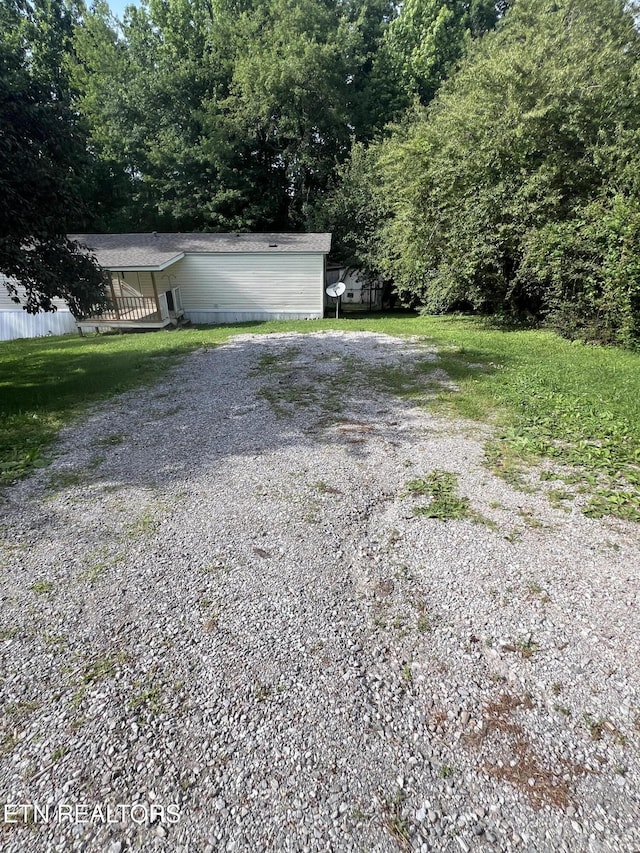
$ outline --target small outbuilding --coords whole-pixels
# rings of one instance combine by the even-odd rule
[[[28,315],[15,303],[0,303],[0,315],[5,309],[14,312],[10,323],[0,324],[8,333],[0,338],[28,337],[80,329],[135,328],[161,328],[178,323],[181,317],[199,325],[273,319],[310,319],[323,317],[326,260],[331,244],[331,233],[157,233],[137,234],[74,234],[68,236],[89,249],[102,267],[110,273],[109,308],[77,322],[62,304],[55,314]]]

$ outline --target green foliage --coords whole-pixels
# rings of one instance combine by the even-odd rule
[[[640,113],[636,110],[639,80],[640,38],[631,12],[623,0],[596,0],[588,5],[576,0],[518,0],[495,31],[478,41],[459,71],[441,89],[428,110],[418,110],[395,129],[392,139],[374,150],[385,196],[393,201],[392,215],[380,227],[376,245],[377,265],[393,278],[405,302],[417,301],[432,312],[469,307],[482,312],[506,312],[527,318],[546,318],[567,334],[627,344],[638,339],[640,246],[638,239],[640,141]]]
[[[392,22],[387,32],[385,58],[401,82],[406,96],[416,95],[424,105],[431,101],[442,82],[449,77],[468,48],[471,36],[480,36],[496,25],[498,12],[493,0],[405,0],[400,15]]]
[[[72,72],[78,94],[77,105],[87,121],[98,158],[96,173],[98,186],[113,185],[112,204],[99,201],[105,227],[169,230],[257,230],[302,229],[308,226],[315,201],[324,192],[334,166],[348,155],[352,134],[370,139],[374,123],[387,117],[374,118],[384,81],[373,73],[374,58],[393,6],[386,0],[345,4],[315,0],[268,0],[264,3],[212,4],[203,0],[151,0],[149,7],[130,7],[123,22],[114,20],[105,1],[101,0],[82,16],[74,33],[75,61]]]
[[[414,506],[414,514],[443,520],[450,519],[462,519],[471,516],[468,499],[457,494],[457,476],[450,472],[434,470],[425,477],[409,481],[406,485],[408,493],[417,496],[426,496],[431,499],[427,506]]]
[[[379,255],[378,236],[385,220],[390,211],[390,205],[381,187],[374,148],[367,149],[362,143],[355,142],[351,150],[349,159],[337,169],[330,191],[317,207],[315,226],[321,230],[328,230],[333,234],[334,258],[347,266],[354,266],[372,279],[381,274],[377,261]]]
[[[27,3],[5,0],[0,6],[0,194],[3,200],[0,210],[0,274],[19,281],[25,289],[25,296],[20,296],[14,283],[7,284],[10,296],[30,313],[54,310],[54,298],[65,298],[77,316],[105,300],[104,277],[92,259],[66,238],[67,229],[83,220],[79,184],[87,158],[82,130],[69,102],[68,80],[63,63],[69,47],[70,17],[61,0],[37,0]]]

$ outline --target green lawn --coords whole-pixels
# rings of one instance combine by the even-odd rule
[[[256,323],[152,333],[79,338],[71,336],[0,343],[0,480],[11,481],[36,465],[45,464],[47,448],[62,425],[77,414],[88,403],[155,379],[186,353],[202,346],[216,346],[238,332],[312,331],[333,329],[368,330],[401,336],[418,335],[441,347],[442,364],[460,386],[460,392],[442,397],[440,403],[465,416],[495,423],[501,440],[488,448],[488,460],[500,474],[511,476],[522,458],[549,457],[583,467],[583,479],[595,496],[593,515],[606,511],[640,521],[640,354],[616,349],[570,343],[549,332],[495,330],[478,319],[391,314],[352,319]]]

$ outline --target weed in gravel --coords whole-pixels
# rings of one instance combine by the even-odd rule
[[[603,720],[594,720],[588,712],[583,712],[583,720],[592,740],[599,740],[602,738],[604,722]]]
[[[86,693],[86,685],[83,685],[75,691],[70,701],[70,707],[74,709],[78,709],[84,700]]]
[[[566,490],[560,489],[551,489],[546,493],[549,501],[554,508],[563,510],[565,512],[569,512],[570,508],[565,505],[567,501],[573,500],[574,494]]]
[[[133,522],[126,526],[123,532],[126,537],[133,538],[145,537],[153,535],[158,529],[160,525],[159,521],[154,516],[152,509],[147,509]]]
[[[432,625],[428,615],[424,614],[419,616],[416,624],[416,628],[418,632],[423,634],[428,632],[432,630]]]
[[[79,575],[80,579],[87,582],[92,585],[102,578],[107,571],[114,566],[123,561],[124,557],[120,554],[112,558],[97,560],[88,564],[86,569]]]
[[[7,641],[13,639],[18,633],[18,628],[14,626],[4,629],[0,629],[0,641]]]
[[[409,664],[405,664],[402,670],[402,678],[404,683],[408,686],[413,685],[413,672],[411,667]]]
[[[534,529],[541,529],[545,528],[545,524],[539,519],[535,516],[533,512],[529,510],[519,509],[518,512],[519,515],[523,520],[527,527]]]
[[[137,712],[141,712],[145,711],[149,714],[154,716],[163,712],[164,706],[162,699],[161,689],[159,685],[151,685],[146,681],[139,682],[134,683],[133,687],[136,692],[132,696],[129,701],[129,706],[132,711]]]
[[[530,635],[528,638],[516,640],[515,645],[516,649],[520,652],[521,656],[526,659],[531,657],[540,650],[540,646]]]
[[[29,717],[40,707],[41,703],[35,700],[25,700],[7,705],[3,709],[3,726],[0,730],[0,756],[12,752],[19,740],[19,730],[25,726]]]
[[[125,442],[127,436],[123,433],[113,433],[104,436],[100,438],[95,442],[97,446],[102,447],[110,447],[117,446]]]
[[[257,701],[260,702],[266,701],[272,694],[272,687],[266,684],[260,683],[256,686],[255,696]]]
[[[211,564],[206,565],[201,568],[201,572],[206,574],[213,573],[219,573],[229,574],[231,571],[231,567],[221,561],[218,560]]]
[[[612,515],[629,521],[640,522],[640,493],[636,490],[620,489],[601,489],[597,491],[583,511],[585,515],[591,518],[598,518],[608,515]]]
[[[80,470],[72,468],[62,468],[52,473],[49,477],[48,484],[49,488],[55,493],[71,487],[80,485],[85,479],[86,474],[84,470]]]
[[[601,740],[604,734],[612,736],[617,744],[623,746],[627,744],[627,739],[612,721],[603,718],[595,719],[586,711],[583,715],[583,720],[592,739],[595,740]]]
[[[407,851],[411,851],[411,839],[408,822],[406,818],[402,813],[402,807],[404,800],[404,793],[399,789],[391,800],[385,800],[383,806],[385,814],[385,825],[390,835],[396,842],[400,850]]]
[[[439,770],[439,776],[444,779],[450,778],[454,774],[455,770],[453,766],[448,764],[442,764]]]
[[[15,723],[21,723],[25,721],[29,715],[39,708],[40,708],[41,704],[38,700],[23,700],[15,703],[6,705],[3,710],[4,714]]]
[[[292,346],[288,346],[278,350],[278,353],[267,352],[262,355],[251,371],[255,374],[265,373],[269,374],[286,372],[291,370],[291,363],[300,353],[300,348]]]
[[[54,763],[69,753],[70,749],[69,745],[65,745],[58,748],[51,754],[50,761]]]
[[[391,546],[393,546],[403,539],[403,534],[398,530],[394,528],[389,532],[388,543]]]
[[[535,598],[543,604],[549,604],[551,598],[548,592],[540,586],[540,584],[536,581],[530,581],[527,585],[528,597],[531,599]]]
[[[99,658],[85,665],[82,671],[82,677],[84,684],[92,684],[102,680],[113,676],[117,670],[119,665],[123,663],[127,660],[127,656],[125,652],[119,652],[105,657]]]
[[[51,649],[57,649],[59,650],[67,646],[67,639],[65,635],[48,631],[44,631],[42,636],[45,646]]]
[[[154,413],[156,418],[167,418],[172,417],[182,411],[183,411],[183,406],[179,405],[175,405],[166,409],[162,409]]]
[[[96,470],[105,461],[106,457],[102,454],[98,454],[93,456],[92,456],[87,465],[87,470],[92,472]]]
[[[253,372],[260,372],[264,370],[271,372],[282,364],[282,360],[274,353],[265,353],[259,360],[255,367],[253,368]]]
[[[487,468],[514,488],[521,491],[528,492],[534,491],[527,483],[525,479],[525,461],[521,455],[503,441],[497,439],[489,441],[485,444],[484,461]]]
[[[399,636],[402,637],[406,636],[408,632],[406,631],[407,621],[406,617],[398,613],[393,619],[392,623],[392,627],[399,632]]]
[[[340,495],[342,494],[341,490],[324,482],[321,480],[316,483],[316,487],[317,491],[321,494],[325,494]]]
[[[47,595],[51,593],[54,589],[54,585],[51,581],[45,580],[38,580],[32,584],[31,589],[34,592],[39,595]]]
[[[292,417],[298,407],[307,407],[318,401],[317,389],[310,384],[300,383],[296,384],[291,381],[285,382],[283,378],[276,386],[265,386],[258,391],[257,396],[267,400],[277,418]]]
[[[457,476],[450,472],[439,470],[434,470],[425,477],[412,480],[406,483],[407,494],[415,496],[423,496],[432,498],[427,506],[414,506],[413,510],[414,514],[442,520],[470,518],[471,514],[468,498],[457,495]]]

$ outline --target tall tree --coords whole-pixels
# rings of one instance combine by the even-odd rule
[[[578,0],[518,0],[496,32],[482,40],[459,72],[442,90],[430,108],[393,137],[393,155],[382,161],[386,191],[395,200],[394,215],[385,226],[385,265],[407,298],[418,298],[431,310],[442,310],[461,303],[483,310],[506,310],[538,316],[563,313],[600,325],[613,340],[633,336],[636,297],[633,272],[640,257],[633,243],[634,228],[622,228],[620,211],[626,210],[630,222],[637,222],[640,117],[636,108],[640,75],[640,40],[629,5],[622,0],[595,0],[587,6]]]
[[[64,62],[70,28],[68,12],[60,0],[38,0],[32,3],[4,0],[0,4],[0,191],[3,201],[0,211],[0,272],[24,286],[26,295],[22,306],[29,312],[54,310],[53,300],[57,297],[65,298],[75,314],[81,314],[104,299],[104,278],[92,259],[66,237],[69,228],[82,223],[80,187],[86,159],[85,141],[76,117],[70,108]],[[6,284],[14,300],[19,301],[16,283]]]
[[[371,138],[379,121],[388,119],[378,108],[385,82],[373,72],[375,55],[394,10],[390,0],[271,0],[237,3],[220,0],[150,0],[149,7],[129,8],[122,23],[114,19],[105,0],[98,0],[91,10],[83,10],[74,38],[77,63],[72,74],[80,95],[76,106],[90,124],[91,145],[115,191],[111,211],[103,207],[109,228],[119,228],[128,220],[131,227],[236,229],[305,228],[317,199],[324,191],[334,166],[348,155],[351,137]]]
[[[350,37],[335,10],[316,0],[270,0],[243,16],[237,27],[238,46],[229,96],[223,105],[225,125],[238,148],[244,147],[247,155],[243,164],[246,175],[253,175],[255,197],[271,198],[271,215],[279,227],[305,228],[310,205],[326,184],[335,160],[344,158],[349,146],[349,116],[347,110],[347,69],[344,54],[338,49],[341,39]]]
[[[382,56],[392,72],[401,82],[404,91],[408,97],[417,96],[422,104],[426,104],[432,99],[439,87],[452,73],[467,51],[472,37],[476,39],[495,26],[499,14],[494,0],[405,0],[399,16],[390,24],[386,37],[385,51]]]

